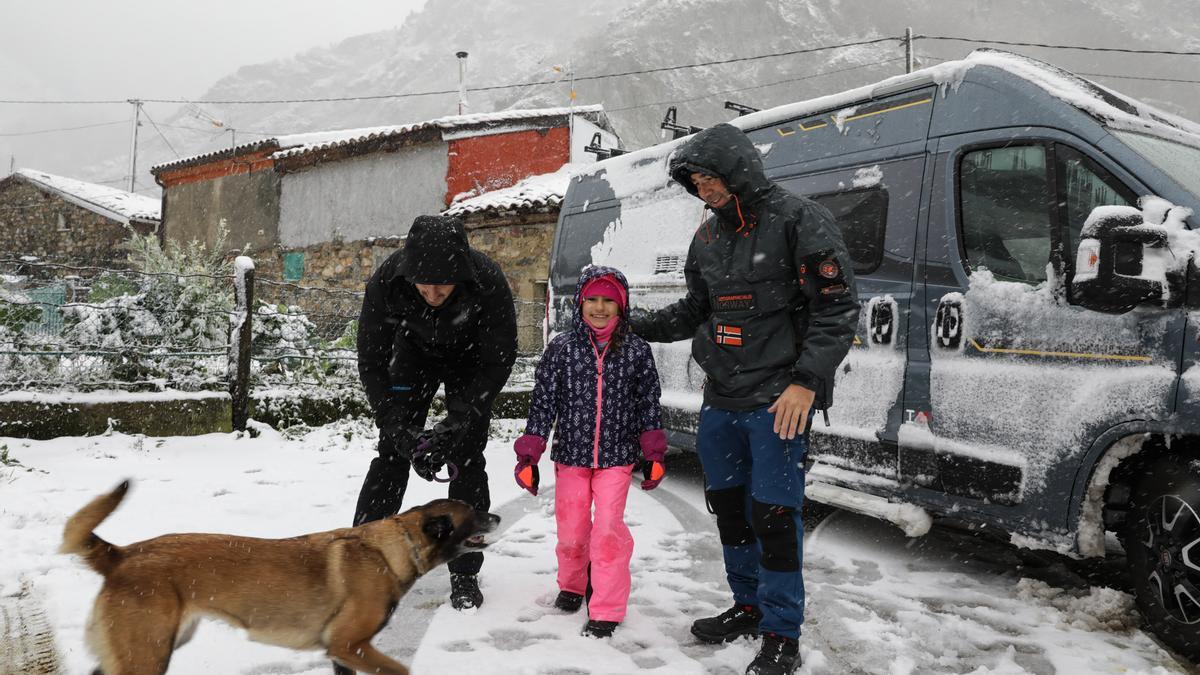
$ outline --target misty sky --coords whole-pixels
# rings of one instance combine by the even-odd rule
[[[197,98],[218,79],[234,72],[240,66],[283,58],[310,48],[325,46],[354,35],[395,28],[401,24],[409,12],[424,5],[425,0],[346,0],[336,3],[325,0],[128,0],[0,0],[0,99],[66,99]],[[7,175],[14,154],[16,166],[68,173],[75,168],[64,162],[63,145],[74,143],[116,144],[129,133],[115,122],[131,119],[130,105],[0,105],[0,176]],[[58,128],[103,124],[94,128],[33,135],[10,135]]]

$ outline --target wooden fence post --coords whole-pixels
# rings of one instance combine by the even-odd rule
[[[248,413],[251,358],[254,276],[255,265],[251,258],[244,256],[238,256],[235,261],[235,292],[236,308],[230,338],[230,359],[231,371],[230,392],[232,403],[232,428],[236,431],[245,431]]]

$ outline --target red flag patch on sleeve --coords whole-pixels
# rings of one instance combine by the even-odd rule
[[[727,324],[717,324],[715,331],[715,340],[717,344],[726,346],[739,347],[743,347],[743,335],[741,327]]]

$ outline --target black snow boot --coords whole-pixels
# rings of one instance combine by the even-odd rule
[[[554,602],[554,607],[568,613],[573,613],[577,611],[581,608],[584,598],[583,596],[575,593],[564,591],[560,591]]]
[[[480,607],[483,602],[483,596],[478,584],[477,576],[472,574],[455,574],[451,573],[451,589],[450,598],[453,608],[460,611]]]
[[[799,652],[798,640],[777,635],[773,633],[765,633],[762,637],[762,643],[756,656],[746,670],[746,675],[792,675],[801,664]]]
[[[700,619],[693,622],[691,629],[692,634],[702,641],[715,644],[734,640],[741,636],[756,635],[762,615],[758,608],[752,605],[744,605],[734,604],[731,608],[716,616]]]
[[[608,638],[612,636],[614,631],[619,624],[619,622],[596,620],[589,620],[583,629],[581,634],[586,637],[603,638]]]

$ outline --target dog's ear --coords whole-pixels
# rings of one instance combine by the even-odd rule
[[[446,515],[440,515],[425,520],[422,526],[422,530],[427,536],[436,541],[442,541],[450,537],[454,530],[454,523],[450,516]]]

